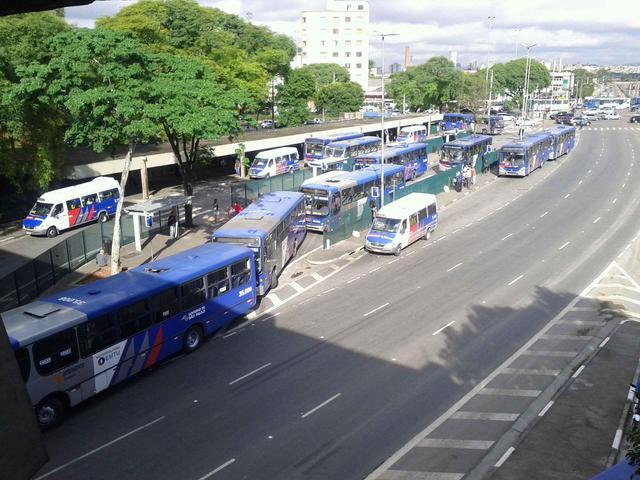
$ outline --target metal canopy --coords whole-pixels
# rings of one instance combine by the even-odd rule
[[[192,196],[176,195],[148,200],[144,202],[129,206],[124,209],[126,213],[130,214],[145,215],[149,215],[177,207],[183,206],[192,200]]]

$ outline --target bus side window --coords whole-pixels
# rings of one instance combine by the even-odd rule
[[[235,263],[231,265],[231,278],[232,288],[238,288],[241,286],[249,283],[251,279],[251,274],[250,261],[247,259]]]
[[[83,205],[90,205],[97,202],[97,194],[91,194],[83,197],[82,198]]]
[[[85,357],[107,348],[117,342],[118,338],[115,320],[109,315],[86,322],[77,327],[81,355]]]
[[[158,323],[178,313],[179,309],[178,292],[177,287],[172,287],[152,297],[151,302],[153,313],[152,323]]]
[[[34,343],[33,348],[34,363],[37,371],[42,375],[46,375],[61,369],[72,364],[78,360],[78,351],[76,334],[74,329],[69,329],[38,341]]]
[[[55,217],[60,214],[63,213],[63,204],[60,203],[55,206],[52,212],[52,216]]]
[[[428,215],[431,216],[435,215],[437,212],[437,208],[435,203],[428,205]]]
[[[412,214],[409,219],[410,230],[418,224],[418,215],[416,214]]]
[[[99,193],[99,198],[101,202],[104,201],[112,199],[119,198],[119,193],[118,189],[110,189],[112,190],[107,190]]]
[[[75,199],[68,200],[66,203],[68,211],[72,211],[77,209],[80,208],[80,200],[79,198],[75,198]]]
[[[428,215],[428,213],[427,208],[423,208],[425,209],[421,209],[418,213],[420,220],[421,220],[427,217]]]
[[[181,285],[182,309],[185,310],[194,307],[202,303],[206,300],[203,277]]]
[[[147,302],[146,300],[142,300],[122,308],[118,312],[117,317],[120,330],[120,337],[124,339],[134,335],[139,332],[149,327],[150,323],[150,315]]]
[[[221,294],[226,293],[229,289],[228,272],[226,266],[213,272],[207,275],[207,286],[209,294],[209,299],[214,298]]]

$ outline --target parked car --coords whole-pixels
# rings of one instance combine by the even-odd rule
[[[589,120],[585,117],[575,117],[571,119],[571,124],[575,126],[586,126],[591,124],[591,121]]]
[[[640,115],[635,115],[637,116],[632,116],[630,119],[630,123],[640,123]]]
[[[527,118],[523,119],[520,118],[516,120],[515,124],[518,126],[523,126],[527,127],[530,126],[534,126],[538,124],[537,120]]]
[[[272,128],[274,127],[274,123],[273,120],[267,119],[260,122],[260,128],[266,129],[268,128]]]
[[[499,112],[495,115],[502,118],[505,124],[508,123],[515,123],[516,119],[516,116],[510,113],[506,112]]]
[[[606,120],[618,120],[621,118],[619,114],[616,112],[608,112],[603,114],[602,118]]]
[[[304,122],[305,125],[314,125],[321,124],[323,123],[322,119],[318,118],[314,118]]]
[[[599,116],[597,112],[593,111],[585,111],[587,112],[583,112],[583,117],[593,122],[593,121],[597,121],[599,118]]]

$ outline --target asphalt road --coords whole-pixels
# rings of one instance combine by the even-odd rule
[[[326,293],[311,291],[229,335],[214,338],[196,353],[165,364],[80,406],[65,424],[45,436],[52,461],[40,473],[50,479],[94,479],[356,479],[363,478],[462,397],[540,329],[595,277],[638,230],[640,172],[629,153],[630,145],[640,149],[640,131],[581,131],[578,145],[570,156],[551,163],[524,179],[504,178],[441,212],[441,226],[430,242],[418,243],[405,250],[399,259],[367,254],[333,277]],[[622,122],[607,122],[606,127],[629,125]]]

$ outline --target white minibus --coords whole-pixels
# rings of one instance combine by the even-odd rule
[[[286,173],[292,172],[299,169],[299,161],[298,150],[294,147],[282,147],[274,149],[259,152],[256,156],[249,170],[249,174],[251,178],[265,178]]]
[[[114,215],[121,195],[119,183],[112,177],[98,177],[88,182],[47,192],[39,198],[23,222],[23,228],[26,233],[32,235],[45,235],[49,237],[54,237],[63,230],[85,223],[96,220],[103,222],[107,221],[111,215]]]
[[[396,139],[396,143],[411,143],[426,142],[428,134],[426,126],[422,125],[413,125],[411,126],[406,126],[401,128],[397,138]]]
[[[420,193],[412,193],[384,206],[376,215],[365,241],[365,249],[370,252],[392,253],[398,257],[402,249],[421,238],[428,239],[437,226],[438,217],[436,195]]]

